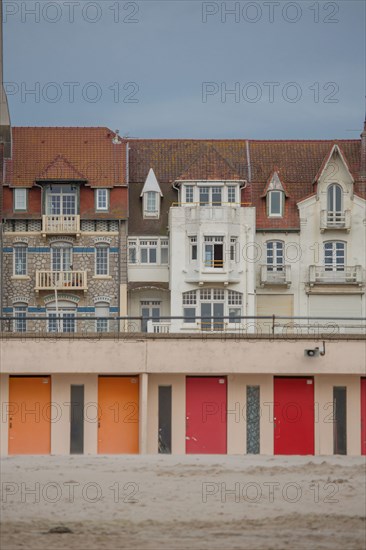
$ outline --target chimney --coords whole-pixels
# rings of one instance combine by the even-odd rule
[[[361,134],[361,149],[360,168],[360,177],[362,181],[366,181],[366,118],[365,116],[364,128],[363,132]]]

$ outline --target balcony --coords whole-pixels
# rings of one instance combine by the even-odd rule
[[[262,265],[260,272],[260,287],[269,286],[283,286],[290,287],[291,283],[291,265],[285,265],[281,267],[268,265]]]
[[[320,218],[320,226],[321,232],[328,230],[338,230],[349,231],[351,224],[351,214],[350,209],[342,212],[331,212],[326,210],[322,210]]]
[[[44,238],[48,235],[73,235],[80,236],[80,215],[42,215],[42,234]]]
[[[310,265],[309,280],[310,286],[314,286],[315,284],[338,285],[357,285],[361,286],[363,282],[363,274],[362,265],[330,267]]]
[[[86,292],[88,288],[87,285],[87,271],[36,271],[36,282],[35,291],[38,292],[42,290],[80,290]]]

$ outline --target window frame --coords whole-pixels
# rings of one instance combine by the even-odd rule
[[[20,187],[18,188],[14,188],[13,191],[13,211],[16,212],[26,212],[28,209],[28,189],[26,188]],[[24,192],[23,198],[24,202],[24,207],[17,207],[17,201],[19,200],[19,196],[17,199],[17,193],[18,195],[20,191]]]
[[[156,219],[160,217],[160,199],[159,201],[160,196],[159,192],[155,191],[146,191],[143,195],[143,217],[146,218],[154,218]],[[153,210],[149,210],[149,197],[151,197],[154,196],[155,200],[155,209]]]
[[[325,271],[345,271],[347,263],[347,244],[345,241],[335,240],[329,240],[323,242],[323,259]],[[327,256],[327,246],[331,253],[331,254]],[[343,263],[338,263],[338,259],[343,259]],[[327,258],[331,258],[331,262],[327,262]],[[342,247],[337,248],[338,245],[341,245]],[[331,248],[328,246],[331,245]]]
[[[18,302],[13,305],[13,317],[21,317],[21,319],[13,319],[13,332],[18,333],[27,333],[27,320],[26,318],[28,310],[28,304],[23,302]],[[21,310],[23,311],[16,311]]]
[[[108,188],[96,188],[95,191],[95,208],[96,212],[108,212],[110,208],[110,193]],[[100,206],[100,195],[105,192],[105,206]]]
[[[110,304],[107,302],[97,302],[95,305],[95,318],[96,316],[95,325],[95,331],[98,333],[105,333],[109,332],[109,319],[104,318],[110,316]],[[103,310],[103,312],[100,311]]]
[[[285,195],[283,191],[282,190],[274,189],[275,190],[270,190],[267,194],[267,213],[268,217],[274,217],[279,218],[284,216],[284,211]],[[275,194],[279,194],[280,198],[280,212],[275,214],[272,210],[272,200]]]
[[[20,243],[16,243],[13,248],[13,276],[18,277],[24,277],[28,276],[28,247],[26,244]],[[17,272],[16,266],[17,262],[17,253],[20,249],[24,251],[24,256],[22,260],[21,259],[22,263],[24,261],[24,265],[22,264],[22,267],[25,267],[24,272],[18,273]]]
[[[266,241],[266,263],[267,271],[274,272],[283,272],[285,267],[285,242],[280,240],[276,239]],[[282,262],[278,262],[278,257],[282,257]],[[270,249],[270,245],[272,245],[272,254],[270,254],[271,250]],[[272,261],[269,261],[270,256],[272,259]]]
[[[110,268],[109,266],[110,262],[110,247],[108,244],[100,243],[96,245],[95,246],[95,276],[100,277],[107,277],[109,276]],[[98,268],[98,254],[101,250],[105,251],[106,250],[107,251],[106,260],[106,273],[101,273],[99,272],[100,268],[100,263]]]

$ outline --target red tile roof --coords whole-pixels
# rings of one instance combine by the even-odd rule
[[[365,182],[361,181],[360,169],[361,149],[361,140],[283,140],[271,141],[249,140],[171,140],[155,139],[129,140],[129,162],[130,188],[135,184],[145,181],[149,169],[153,168],[164,195],[167,196],[171,189],[172,183],[185,174],[194,179],[193,168],[195,163],[197,167],[197,173],[204,172],[209,169],[199,166],[203,148],[213,147],[238,175],[240,179],[244,179],[250,182],[242,194],[242,202],[251,204],[256,207],[257,229],[300,229],[297,202],[314,192],[313,182],[319,170],[334,144],[338,144],[346,160],[355,182],[355,193],[366,198]],[[285,185],[287,193],[284,218],[268,218],[266,211],[266,202],[262,195],[269,178],[276,168]],[[166,223],[165,218],[162,223]]]
[[[12,160],[6,162],[5,183],[15,186],[22,186],[31,187],[36,181],[47,179],[86,179],[89,186],[96,187],[104,186],[109,187],[126,183],[126,148],[123,142],[119,145],[115,145],[111,142],[116,133],[104,127],[85,128],[79,127],[13,127],[12,132],[13,143]]]
[[[239,175],[233,168],[227,160],[223,158],[213,146],[209,145],[202,145],[199,154],[187,168],[184,173],[177,177],[177,181],[195,181],[199,180],[204,181],[212,181],[239,180],[241,179]]]

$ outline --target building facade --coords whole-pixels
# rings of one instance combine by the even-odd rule
[[[278,454],[366,454],[365,290],[366,178],[366,128],[359,140],[311,141],[184,140],[122,140],[108,129],[13,129],[13,156],[5,162],[3,188],[3,314],[0,346],[1,450],[3,454],[135,453]]]
[[[5,162],[3,190],[3,222],[2,226],[3,244],[3,314],[12,317],[12,321],[3,321],[5,330],[16,332],[104,332],[116,330],[118,323],[107,319],[119,315],[125,306],[127,280],[126,259],[128,195],[126,176],[125,146],[114,133],[105,128],[13,128],[13,157]],[[87,322],[88,317],[98,318]]]

